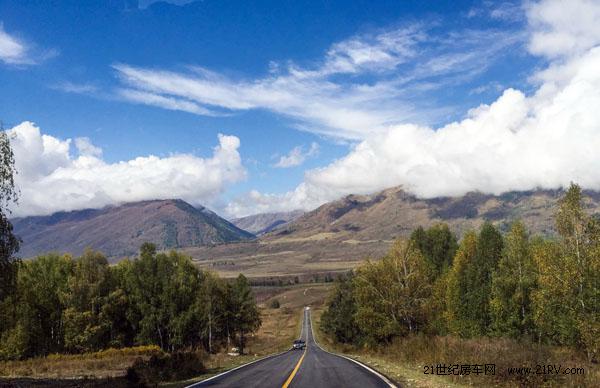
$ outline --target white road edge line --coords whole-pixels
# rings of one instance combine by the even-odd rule
[[[346,356],[339,354],[330,352],[322,348],[318,343],[314,335],[314,331],[312,321],[312,314],[310,314],[311,332],[315,344],[318,348],[327,353],[346,359],[359,365],[366,369],[370,372],[374,374],[382,380],[391,388],[399,388],[386,377],[380,373],[368,366],[358,361]]]
[[[216,375],[204,380],[197,382],[185,387],[186,388],[191,388],[202,385],[203,384],[209,381],[230,373],[242,368],[267,359],[275,357],[290,351],[289,349],[279,353],[270,355],[264,357],[239,366]]]

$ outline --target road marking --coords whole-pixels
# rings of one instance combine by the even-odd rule
[[[314,331],[312,323],[312,316],[310,316],[310,320],[311,332],[313,339],[314,344],[323,351],[332,355],[340,357],[359,365],[378,377],[382,380],[391,388],[397,388],[397,386],[390,380],[388,378],[377,371],[362,363],[349,357],[339,354],[330,352],[324,349],[318,344],[314,335]]]
[[[290,351],[291,350],[287,350],[282,352],[270,355],[264,357],[242,365],[226,371],[219,374],[198,382],[185,387],[186,388],[198,387],[203,385],[205,383],[211,381],[220,377],[228,374],[256,363],[281,355]]]
[[[307,348],[306,347],[302,356],[292,372],[286,381],[282,386],[282,388],[288,388],[289,385],[293,379],[301,365],[305,356],[307,352]]]

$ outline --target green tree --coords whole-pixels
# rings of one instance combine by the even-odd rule
[[[428,301],[425,305],[425,313],[427,317],[427,327],[426,329],[429,334],[444,335],[448,334],[448,329],[447,322],[445,318],[445,314],[447,297],[448,279],[450,270],[448,270],[435,279],[433,282],[431,290],[431,295]]]
[[[470,269],[474,264],[477,254],[477,235],[471,231],[465,234],[461,242],[453,263],[452,267],[448,273],[446,284],[446,307],[444,314],[447,327],[450,332],[465,337],[469,337],[478,334],[478,325],[472,318],[469,306],[471,293],[469,288],[468,277]]]
[[[550,338],[559,343],[584,345],[590,359],[596,359],[600,353],[600,288],[598,284],[600,277],[600,226],[597,220],[585,213],[581,188],[572,183],[564,197],[560,200],[556,218],[556,227],[561,240],[557,243],[548,244],[534,254],[539,273],[539,289],[535,296],[535,315],[536,323],[540,330],[540,337]]]
[[[235,330],[239,333],[240,352],[243,353],[245,345],[245,336],[258,330],[261,324],[260,314],[251,288],[246,277],[244,275],[240,274],[236,279],[233,285],[232,291]]]
[[[0,129],[0,302],[14,291],[15,287],[16,275],[17,268],[15,254],[19,251],[20,239],[14,235],[12,225],[8,219],[10,213],[9,204],[17,202],[18,197],[18,193],[15,188],[14,177],[16,173],[14,166],[15,163],[14,156],[10,143],[9,137],[6,131]],[[0,331],[4,328],[0,323]]]
[[[574,269],[565,265],[560,243],[555,241],[541,241],[533,245],[532,250],[538,273],[538,281],[539,287],[533,292],[533,316],[538,336],[538,340],[551,343],[573,345],[577,340],[577,323],[573,303],[573,293],[572,280],[574,276]]]
[[[448,270],[451,266],[458,247],[456,236],[451,232],[447,224],[439,223],[425,230],[421,227],[417,228],[411,235],[411,240],[422,253],[430,264],[433,270],[433,276],[436,278]]]
[[[467,295],[467,313],[471,321],[475,324],[472,335],[477,336],[487,334],[491,323],[490,307],[492,275],[496,268],[501,257],[503,248],[503,238],[500,232],[490,223],[486,222],[481,228],[478,237],[476,254],[473,262],[467,269],[466,285],[468,290]]]
[[[331,335],[336,341],[346,343],[357,343],[360,339],[361,332],[354,318],[357,311],[354,286],[354,276],[351,272],[348,276],[341,276],[337,279],[327,302],[327,309],[322,313],[320,324],[323,331]]]
[[[430,288],[429,279],[431,270],[420,251],[410,241],[396,240],[389,252],[383,259],[377,262],[368,261],[357,268],[354,284],[356,293],[357,312],[355,316],[357,324],[370,342],[378,342],[387,340],[395,336],[416,332],[425,321],[424,305],[430,294]]]
[[[194,307],[198,304],[196,296],[200,291],[203,276],[193,264],[190,258],[186,256],[173,251],[168,254],[157,253],[154,244],[142,244],[139,258],[131,263],[123,276],[125,280],[124,288],[132,305],[129,316],[136,331],[136,342],[144,344],[156,344],[167,350],[172,351],[183,347],[195,345],[198,340],[197,311]]]
[[[72,352],[95,351],[104,348],[109,343],[112,323],[102,313],[103,307],[107,304],[109,295],[113,289],[114,284],[108,262],[101,253],[87,249],[81,257],[76,260],[72,274],[69,278],[69,288],[64,298],[66,308],[63,313],[63,318],[65,330],[65,347]]]
[[[3,334],[3,342],[0,348],[5,349],[12,346],[12,354],[4,356],[8,358],[21,358],[47,354],[62,351],[64,346],[64,333],[63,312],[65,308],[63,301],[65,295],[68,291],[68,279],[73,269],[73,260],[68,256],[59,256],[55,254],[49,254],[20,264],[20,268],[18,272],[15,317],[16,325]],[[11,346],[5,345],[4,341],[8,341]]]
[[[229,309],[231,305],[231,294],[222,280],[212,273],[205,272],[203,282],[197,300],[198,319],[200,336],[203,341],[206,345],[207,350],[211,353],[215,351],[215,345],[219,340],[227,339],[228,335],[228,327],[232,313]]]
[[[156,255],[164,261],[164,275],[163,292],[161,298],[161,304],[168,322],[167,329],[167,337],[170,350],[172,351],[186,347],[194,347],[198,342],[198,332],[197,323],[201,317],[194,308],[196,299],[194,296],[202,292],[201,286],[205,281],[205,274],[197,269],[189,257],[171,250],[168,255]]]
[[[493,334],[500,336],[509,336],[514,338],[532,334],[533,330],[531,295],[536,285],[537,274],[532,255],[529,236],[522,222],[514,222],[505,240],[503,252],[497,270],[493,273],[492,286],[492,296],[490,304],[490,309],[492,321],[491,330]]]

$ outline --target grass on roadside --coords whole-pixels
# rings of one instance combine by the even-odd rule
[[[507,339],[486,338],[464,339],[449,336],[441,337],[416,336],[400,339],[393,343],[374,349],[359,348],[335,343],[317,329],[321,311],[317,311],[313,319],[317,341],[328,350],[346,355],[374,368],[406,387],[432,388],[443,387],[465,387],[469,386],[496,387],[600,387],[600,369],[597,364],[589,363],[581,352],[571,348],[544,346]],[[484,375],[446,376],[424,374],[424,365],[431,365],[435,368],[439,364],[495,364],[495,376]],[[536,375],[536,365],[548,365],[550,364],[560,365],[563,371],[568,367],[584,368],[584,374],[568,375]],[[508,374],[508,367],[532,367],[533,373],[526,377]]]
[[[28,377],[52,379],[69,378],[103,378],[123,376],[127,368],[138,358],[146,359],[162,353],[158,346],[140,346],[131,348],[115,349],[109,349],[97,352],[72,355],[60,354],[53,354],[49,356],[18,361],[0,361],[0,376],[9,377]]]

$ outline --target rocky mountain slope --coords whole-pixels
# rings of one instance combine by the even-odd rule
[[[274,240],[285,238],[304,238],[326,233],[331,238],[351,238],[357,240],[392,239],[398,236],[405,236],[419,226],[427,227],[439,222],[447,223],[453,231],[460,236],[467,230],[477,228],[485,221],[490,221],[502,230],[507,230],[511,222],[520,218],[532,233],[549,236],[554,234],[554,214],[558,201],[564,193],[562,190],[542,190],[522,192],[510,192],[498,196],[473,192],[460,197],[443,197],[428,199],[420,199],[404,191],[399,187],[394,187],[369,196],[349,195],[339,200],[328,203],[300,217],[286,226],[265,236],[265,239]],[[590,214],[600,214],[600,193],[584,191],[586,206]]]
[[[264,213],[238,218],[231,220],[232,223],[241,229],[248,231],[258,236],[272,231],[285,225],[303,215],[305,211],[298,210],[288,212]]]
[[[67,252],[78,255],[87,247],[99,250],[109,257],[114,258],[135,255],[143,242],[154,242],[159,249],[181,248],[190,246],[213,245],[255,238],[251,233],[244,231],[205,208],[196,208],[181,200],[154,200],[130,203],[98,209],[90,209],[67,212],[61,212],[48,216],[42,216],[18,218],[12,220],[16,234],[24,240],[19,255],[25,258],[50,251]]]

